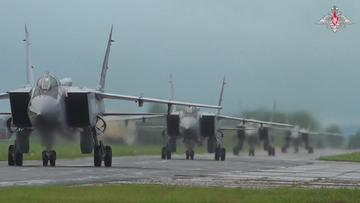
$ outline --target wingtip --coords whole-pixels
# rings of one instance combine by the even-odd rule
[[[28,33],[27,26],[25,22],[25,33]]]

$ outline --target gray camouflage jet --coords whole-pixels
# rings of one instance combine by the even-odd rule
[[[256,144],[260,144],[261,141],[263,141],[263,147],[264,151],[268,151],[268,155],[271,156],[275,156],[275,148],[270,145],[269,132],[269,130],[273,129],[273,125],[260,125],[256,123],[249,123],[245,124],[240,122],[237,127],[238,128],[236,136],[238,140],[237,144],[234,146],[233,150],[233,154],[235,155],[239,155],[239,152],[242,150],[245,139],[246,140],[249,147],[249,156],[254,156],[255,154],[255,146]],[[273,115],[275,111],[276,102],[275,100],[273,108],[273,111],[270,117],[270,123],[272,123],[273,117]],[[287,126],[285,127],[289,127],[291,126]]]
[[[171,114],[167,116],[166,120],[167,126],[143,126],[142,128],[164,129],[163,136],[167,143],[166,146],[162,147],[161,156],[162,159],[171,159],[171,153],[176,151],[177,139],[181,139],[187,148],[186,153],[186,159],[194,159],[194,150],[195,145],[202,146],[203,140],[207,139],[207,149],[208,153],[214,153],[214,159],[224,161],[226,157],[226,149],[217,144],[217,142],[222,140],[224,136],[222,131],[227,130],[240,130],[236,127],[219,127],[217,122],[221,119],[240,121],[244,123],[257,123],[261,125],[292,127],[294,125],[283,124],[256,120],[220,115],[220,108],[216,113],[201,111],[199,107],[191,106],[192,107],[187,106],[183,111],[176,111],[175,107],[171,109]],[[223,93],[225,84],[226,84],[224,75],[218,106],[221,106]],[[170,75],[171,91],[172,99],[173,101],[173,87],[172,76]],[[257,128],[244,127],[245,130],[257,130]],[[165,135],[166,132],[168,136]]]
[[[299,147],[302,141],[304,142],[305,150],[307,150],[309,154],[310,154],[314,153],[314,149],[313,147],[309,145],[309,135],[317,135],[338,136],[345,136],[342,134],[334,133],[320,132],[310,131],[311,125],[310,120],[308,124],[308,129],[301,128],[299,125],[295,125],[290,129],[278,128],[274,127],[273,129],[282,130],[285,134],[285,144],[281,147],[281,151],[282,153],[286,153],[288,148],[290,147],[290,143],[292,142],[294,147],[294,152],[298,154],[299,148]],[[285,116],[286,122],[287,123],[289,123],[287,116],[286,118]],[[274,106],[274,112],[275,110],[275,104]]]
[[[7,121],[7,127],[10,132],[14,132],[16,137],[14,144],[10,145],[8,149],[8,165],[13,166],[23,166],[23,154],[29,152],[29,138],[33,130],[41,138],[42,144],[46,148],[42,153],[43,166],[47,166],[50,161],[50,166],[55,166],[56,156],[56,152],[53,150],[55,133],[59,133],[63,135],[71,133],[75,134],[80,132],[80,149],[83,154],[91,154],[94,149],[94,167],[101,167],[103,160],[106,167],[112,166],[112,151],[110,146],[105,146],[103,142],[96,137],[106,131],[106,123],[102,117],[107,116],[140,116],[132,119],[143,119],[152,118],[163,114],[139,113],[113,113],[105,112],[105,108],[104,99],[109,99],[135,101],[141,107],[144,102],[160,103],[167,104],[169,108],[168,113],[172,105],[194,106],[199,107],[221,109],[221,106],[215,106],[176,101],[172,101],[150,98],[123,95],[107,93],[104,90],[111,43],[113,42],[112,37],[113,25],[111,28],[101,72],[100,79],[98,85],[94,88],[83,86],[76,87],[72,85],[72,78],[59,79],[48,72],[39,78],[36,84],[33,83],[33,68],[30,61],[28,30],[25,24],[26,60],[27,84],[19,89],[0,94],[0,99],[10,99],[10,104],[11,112],[3,112],[2,115],[12,115]],[[102,126],[98,127],[99,122]]]

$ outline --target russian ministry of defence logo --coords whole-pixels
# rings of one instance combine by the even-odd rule
[[[330,12],[317,22],[314,24],[316,24],[320,25],[325,24],[327,28],[330,28],[335,34],[339,28],[345,28],[346,25],[351,25],[355,23],[351,21],[346,17],[347,16],[342,15],[342,12],[338,12],[338,7],[334,6],[330,9],[333,10]]]

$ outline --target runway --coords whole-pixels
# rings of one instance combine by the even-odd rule
[[[225,161],[214,161],[214,154],[195,154],[194,160],[185,160],[185,155],[172,155],[172,160],[161,160],[159,156],[113,157],[113,166],[109,168],[102,167],[98,168],[93,167],[93,157],[70,160],[57,160],[57,167],[43,167],[41,161],[24,161],[24,166],[20,167],[9,167],[6,162],[0,162],[0,186],[60,184],[73,185],[108,183],[144,183],[167,184],[211,186],[242,187],[275,187],[279,186],[306,182],[306,185],[319,186],[337,186],[358,187],[360,179],[360,163],[338,162],[328,162],[316,160],[319,156],[347,153],[347,150],[328,150],[315,150],[315,154],[309,154],[303,150],[296,154],[290,151],[286,154],[283,154],[278,151],[275,157],[269,157],[265,151],[255,151],[255,157],[248,157],[246,152],[242,152],[238,157],[228,153]]]

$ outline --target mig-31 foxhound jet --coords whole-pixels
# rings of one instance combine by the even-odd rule
[[[42,153],[43,165],[47,166],[50,161],[50,166],[55,166],[56,152],[53,150],[55,133],[58,132],[61,134],[76,133],[80,132],[80,149],[83,154],[90,154],[94,149],[94,166],[100,167],[103,160],[106,167],[112,166],[112,151],[110,146],[106,146],[96,136],[106,131],[106,123],[102,117],[105,116],[143,116],[136,119],[155,117],[164,114],[136,113],[110,113],[105,111],[104,99],[110,99],[134,101],[141,107],[144,102],[162,103],[167,104],[169,108],[168,113],[172,105],[194,106],[199,107],[221,109],[221,106],[216,106],[174,101],[170,101],[158,99],[123,95],[107,93],[104,90],[111,43],[113,42],[112,37],[113,26],[111,29],[108,41],[99,82],[96,88],[82,86],[78,87],[72,86],[72,78],[65,78],[60,80],[56,77],[48,72],[39,78],[36,84],[33,83],[33,72],[30,60],[28,31],[25,24],[26,60],[27,84],[23,87],[19,89],[0,94],[0,99],[9,99],[10,103],[11,113],[0,113],[13,116],[7,120],[7,127],[10,132],[14,132],[16,136],[14,144],[10,145],[8,151],[8,165],[13,166],[22,166],[23,162],[23,154],[29,152],[29,137],[34,130],[41,137],[42,145],[47,147]],[[97,128],[98,121],[103,125]]]
[[[176,151],[176,140],[181,138],[187,149],[186,152],[186,159],[194,159],[194,149],[196,143],[200,147],[204,139],[207,139],[207,149],[208,153],[214,153],[215,159],[225,161],[226,152],[225,148],[220,148],[222,147],[216,143],[224,138],[222,131],[227,130],[239,130],[239,127],[218,127],[218,121],[221,119],[240,121],[244,123],[258,123],[261,127],[264,125],[274,126],[293,127],[293,125],[283,124],[263,121],[251,119],[247,119],[235,117],[220,115],[220,108],[217,113],[201,111],[199,107],[191,106],[192,107],[187,106],[183,111],[177,111],[173,107],[169,116],[168,114],[166,120],[167,126],[142,126],[145,128],[164,129],[163,134],[164,139],[166,139],[167,143],[162,149],[161,154],[161,159],[171,159],[171,153]],[[221,106],[223,93],[225,84],[225,76],[224,76],[218,105]],[[170,84],[171,82],[172,99],[173,101],[173,86],[172,77],[171,76]],[[244,130],[257,130],[257,128],[253,128],[245,127]],[[168,136],[165,136],[166,131]]]
[[[299,152],[299,147],[302,141],[304,142],[305,148],[308,152],[310,154],[314,153],[314,151],[313,147],[309,146],[309,135],[317,135],[338,136],[344,136],[343,134],[333,133],[322,132],[318,132],[310,131],[311,124],[309,120],[308,127],[308,129],[301,128],[299,125],[295,125],[294,127],[290,129],[278,128],[273,128],[279,130],[283,130],[285,134],[285,143],[282,147],[281,149],[282,153],[286,153],[287,150],[290,146],[290,142],[292,141],[294,148],[295,153]],[[285,117],[286,121],[286,123],[289,123],[287,117]],[[275,111],[275,107],[274,105],[274,109]]]

